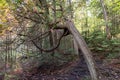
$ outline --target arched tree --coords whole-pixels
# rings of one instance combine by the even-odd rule
[[[87,46],[86,42],[85,41],[81,35],[76,28],[73,21],[72,20],[73,16],[72,5],[72,1],[70,0],[13,0],[15,1],[11,0],[9,2],[10,5],[12,5],[11,8],[14,12],[14,15],[20,26],[17,29],[17,35],[19,36],[23,43],[29,42],[41,52],[52,52],[58,48],[60,44],[61,39],[66,36],[68,35],[72,35],[78,45],[78,50],[81,50],[82,52],[89,69],[91,76],[92,80],[97,80],[97,76],[93,59],[91,53],[91,52]],[[46,50],[45,43],[48,43],[47,42],[46,40],[50,41],[49,42],[47,48],[49,47],[51,48],[47,49]],[[56,38],[54,35],[59,33],[60,31],[58,30],[61,30],[61,34]],[[47,39],[43,40],[46,36],[48,36]],[[53,32],[56,31],[56,33]]]

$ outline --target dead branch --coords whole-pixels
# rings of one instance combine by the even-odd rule
[[[60,42],[63,36],[64,36],[64,32],[59,39],[57,44],[55,44],[57,45],[50,49],[44,49],[37,45],[34,40],[31,40],[34,45],[35,46],[40,50],[46,52],[51,52],[58,48],[60,44]]]
[[[42,23],[39,21],[26,16],[23,16],[19,14],[16,15],[24,18],[27,19],[28,19],[32,21],[38,23]]]

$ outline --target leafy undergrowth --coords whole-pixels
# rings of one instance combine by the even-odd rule
[[[95,31],[90,34],[88,35],[90,36],[87,36],[83,35],[83,36],[85,39],[88,45],[93,52],[105,53],[109,53],[107,54],[111,53],[109,54],[114,53],[120,53],[120,37],[114,37],[114,35],[111,39],[107,39],[105,34],[99,30],[97,30]]]
[[[93,52],[95,54],[93,54],[98,66],[96,67],[98,67],[99,75],[100,80],[120,80],[120,75],[119,77],[120,73],[120,36],[116,37],[115,36],[110,39],[106,39],[106,35],[99,30],[97,31],[95,31],[88,36],[84,36],[85,39],[88,45]]]

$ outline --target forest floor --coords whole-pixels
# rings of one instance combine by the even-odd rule
[[[20,79],[18,80],[90,80],[90,75],[86,64],[84,60],[85,59],[77,59],[74,61],[59,67],[49,66],[43,66],[38,69],[35,69],[30,72],[29,73],[25,72],[21,74],[19,74]],[[96,67],[98,74],[99,80],[120,80],[120,60],[119,58],[113,59],[107,59],[97,55],[98,56],[94,56],[95,61],[96,63]]]
[[[33,69],[32,71],[28,72],[24,72],[18,71],[18,73],[15,73],[18,79],[16,79],[16,77],[7,79],[9,80],[90,80],[90,75],[86,64],[84,59],[82,57],[79,59],[77,59],[73,61],[58,67],[56,67],[52,65],[41,66],[41,67]],[[109,59],[102,56],[96,55],[94,55],[94,59],[96,64],[96,69],[98,74],[99,80],[120,80],[120,58]]]

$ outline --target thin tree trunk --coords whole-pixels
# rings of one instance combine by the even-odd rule
[[[107,39],[111,39],[111,35],[109,26],[108,25],[108,19],[107,12],[105,8],[104,2],[105,1],[101,0],[100,1],[102,8],[104,16],[104,18],[106,26],[106,31]]]
[[[71,0],[68,0],[70,8],[70,18],[73,18],[73,14],[72,9],[73,11],[72,7],[72,3]]]

